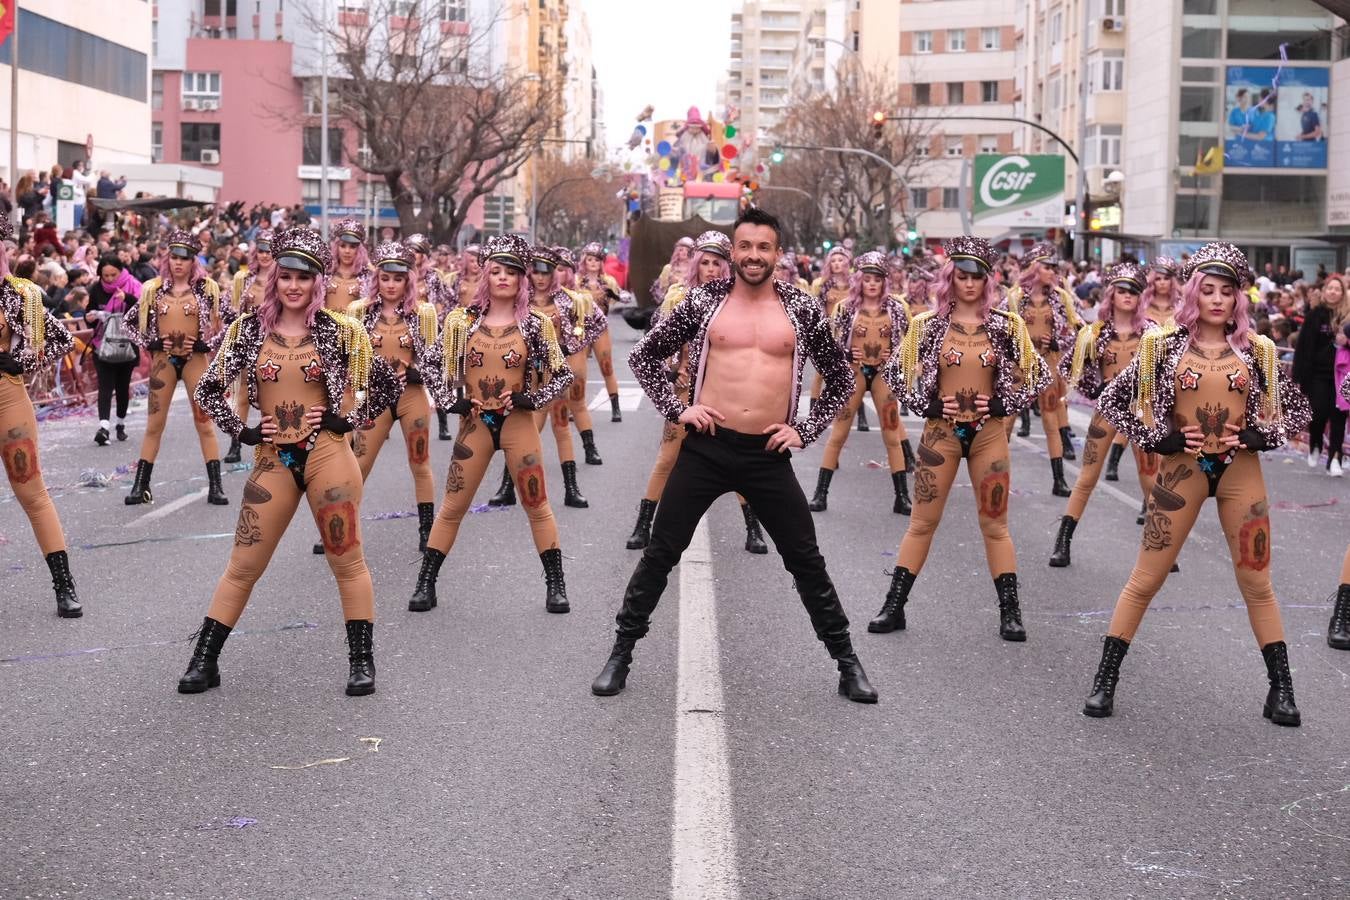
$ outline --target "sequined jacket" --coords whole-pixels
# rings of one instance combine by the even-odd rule
[[[1098,398],[1098,412],[1141,449],[1150,451],[1174,429],[1172,415],[1175,404],[1175,380],[1177,368],[1189,344],[1189,334],[1186,328],[1173,325],[1151,331],[1141,341],[1139,353],[1129,366],[1107,385]],[[1271,340],[1251,332],[1249,348],[1237,352],[1254,380],[1248,392],[1244,419],[1248,426],[1259,431],[1271,449],[1281,446],[1304,427],[1311,417],[1308,401],[1291,378],[1283,377],[1279,371],[1278,352]]]
[[[565,355],[569,356],[582,352],[591,346],[599,336],[609,329],[608,319],[587,294],[562,288],[550,297],[559,312],[563,333],[557,337]]]
[[[1076,338],[1072,353],[1062,354],[1058,367],[1061,374],[1069,385],[1085,397],[1094,400],[1100,395],[1105,385],[1102,374],[1102,356],[1110,340],[1116,337],[1115,324],[1108,320],[1099,320],[1081,329]],[[1160,327],[1151,320],[1145,320],[1143,335]]]
[[[771,282],[796,336],[793,359],[794,373],[786,410],[786,422],[796,430],[804,445],[809,445],[830,425],[853,391],[854,377],[849,360],[836,341],[816,299],[785,282]],[[716,280],[690,290],[684,299],[637,343],[629,355],[629,364],[646,395],[668,420],[676,422],[688,405],[680,400],[669,377],[666,362],[688,343],[687,369],[692,377],[692,402],[697,404],[703,383],[710,327],[723,307],[734,283],[732,279]],[[803,367],[808,358],[824,379],[824,388],[811,413],[802,419],[798,412]]]
[[[1053,319],[1053,336],[1057,344],[1057,349],[1066,351],[1074,345],[1075,337],[1084,324],[1076,311],[1073,295],[1063,287],[1056,286],[1050,289],[1050,307]],[[1006,294],[1000,306],[1004,309],[1016,312],[1019,316],[1023,316],[1023,306],[1027,300],[1020,285],[1014,285]],[[1057,298],[1060,302],[1052,302]]]
[[[435,372],[441,368],[441,345],[439,339],[438,313],[430,302],[418,302],[414,311],[410,313],[399,312],[399,316],[407,327],[412,343],[413,362],[407,373],[408,382],[412,384],[424,383],[422,372]],[[364,297],[348,307],[347,314],[361,322],[373,340],[376,325],[381,317],[382,302],[377,298]]]
[[[1341,398],[1348,403],[1350,403],[1350,376],[1347,376],[1341,383],[1339,390]]]
[[[994,391],[1004,408],[1005,415],[1013,415],[1030,406],[1051,381],[1050,368],[1034,348],[1024,322],[1015,312],[994,308],[985,321],[990,343],[997,357]],[[914,317],[905,336],[883,368],[882,376],[895,395],[909,408],[923,413],[938,396],[939,355],[951,320],[931,310]]]
[[[618,300],[620,296],[620,287],[615,278],[607,274],[602,274],[599,278],[594,290],[586,286],[590,277],[578,273],[574,289],[589,294],[603,313],[607,314],[610,304]]]
[[[42,301],[40,289],[31,281],[11,275],[0,282],[0,306],[12,335],[11,346],[0,347],[0,352],[9,353],[30,376],[39,370],[55,365],[61,357],[72,350],[74,341],[70,332],[46,308]]]
[[[458,305],[458,281],[457,277],[453,287],[447,283],[437,270],[431,267],[427,267],[419,275],[419,279],[426,288],[426,302],[432,303],[438,311],[447,311]]]
[[[910,322],[909,312],[903,298],[892,294],[882,298],[882,308],[888,313],[892,331],[891,343],[893,348],[897,347],[908,330]],[[832,322],[832,326],[837,340],[846,352],[851,350],[854,323],[857,313],[849,313],[846,302],[839,305]]]
[[[574,375],[566,363],[562,348],[557,339],[552,319],[539,310],[531,309],[523,321],[517,322],[526,343],[530,376],[527,380],[526,396],[532,409],[541,409],[557,398],[573,381]],[[470,340],[482,322],[482,309],[477,306],[453,308],[443,317],[441,331],[441,365],[434,370],[421,373],[438,409],[448,410],[460,399],[465,397],[466,368],[465,358]]]
[[[168,299],[172,292],[172,283],[153,278],[144,283],[140,297],[131,304],[125,314],[125,325],[130,339],[140,347],[152,351],[162,348],[162,340],[158,330],[158,301],[161,295]],[[208,277],[193,283],[190,296],[194,298],[199,326],[199,339],[198,352],[206,352],[205,343],[218,344],[218,340],[212,341],[213,334],[225,323],[219,285]]]
[[[374,354],[367,334],[358,321],[342,313],[321,309],[316,313],[311,332],[325,375],[325,389],[329,408],[335,412],[341,411],[350,389],[354,402],[345,419],[355,427],[362,426],[396,403],[401,393],[401,384],[386,360]],[[243,376],[250,405],[258,409],[258,388],[255,368],[264,340],[257,314],[250,312],[242,315],[227,329],[218,354],[200,378],[194,395],[197,403],[221,429],[232,436],[238,436],[246,424],[237,415],[227,392],[238,377]]]

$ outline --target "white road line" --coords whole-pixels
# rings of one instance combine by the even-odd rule
[[[641,389],[634,383],[619,382],[619,388],[620,410],[627,412],[636,411],[640,406],[644,395]],[[601,381],[601,386],[588,405],[589,410],[594,411],[609,408],[610,404],[608,393]]]
[[[1107,482],[1103,475],[1098,481],[1094,491],[1103,491],[1109,496],[1131,509],[1138,512],[1142,501],[1133,497],[1110,482]],[[1069,414],[1077,430],[1085,435],[1092,416],[1069,406]],[[1066,474],[1076,480],[1081,468],[1064,459],[1064,467]],[[1017,437],[1014,433],[1013,440],[1041,452],[1043,447],[1026,438]],[[1078,446],[1081,452],[1081,438]],[[1033,432],[1037,425],[1033,422]]]
[[[198,491],[184,495],[162,506],[154,509],[133,520],[128,524],[133,526],[162,518],[192,503],[205,498],[209,489],[205,487]]]
[[[680,563],[679,646],[673,816],[671,895],[674,899],[703,898],[733,900],[739,895],[729,767],[718,651],[716,615],[708,525],[706,517],[699,525]]]

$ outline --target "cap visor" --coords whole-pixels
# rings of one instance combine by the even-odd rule
[[[1197,267],[1196,271],[1203,274],[1219,276],[1236,283],[1237,279],[1231,269],[1225,265],[1216,263],[1206,263]]]
[[[378,266],[379,270],[394,273],[406,273],[410,271],[410,267],[402,262],[383,262]]]
[[[171,247],[169,251],[170,255],[178,258],[191,259],[194,255],[193,251],[187,248],[180,247]]]
[[[354,244],[359,244],[362,242],[362,238],[358,236],[349,234],[342,234],[338,236],[338,240],[345,243]]]
[[[953,259],[953,267],[969,274],[986,274],[988,270],[979,262],[974,259]]]
[[[318,269],[309,261],[299,257],[284,255],[277,259],[277,265],[283,268],[304,272],[311,274],[318,274]]]
[[[537,273],[546,274],[553,272],[556,267],[552,264],[544,261],[537,260],[532,263],[532,270]]]

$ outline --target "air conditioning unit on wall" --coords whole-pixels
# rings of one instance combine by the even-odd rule
[[[199,107],[199,101],[195,98],[183,98],[183,110],[196,111]]]
[[[218,150],[212,149],[203,149],[200,153],[199,161],[203,164],[214,165],[219,164],[220,160],[220,154]]]
[[[1123,32],[1125,29],[1125,21],[1124,17],[1104,17],[1102,21],[1102,26],[1104,31],[1113,32]]]
[[[214,111],[219,109],[219,100],[205,99],[200,101],[200,109],[206,111]]]

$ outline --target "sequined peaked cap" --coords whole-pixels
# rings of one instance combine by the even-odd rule
[[[992,270],[997,257],[996,251],[988,241],[974,236],[964,235],[947,240],[943,244],[944,253],[953,263],[956,268],[971,274],[987,274]]]
[[[331,255],[328,245],[319,231],[309,227],[300,226],[284,229],[276,234],[274,242],[274,254],[279,266],[316,275],[326,272],[331,265]]]
[[[271,252],[274,244],[275,236],[274,232],[270,229],[264,229],[259,231],[255,239],[255,249],[259,252]]]
[[[576,259],[571,249],[561,246],[552,248],[554,253],[558,259],[558,264],[563,267],[576,271],[577,267]]]
[[[555,250],[551,247],[543,245],[535,245],[531,251],[532,259],[531,266],[534,272],[549,273],[559,266],[559,260]]]
[[[167,236],[167,243],[170,255],[189,259],[196,255],[200,246],[191,233],[181,229],[176,229],[169,232]]]
[[[726,235],[719,231],[709,230],[699,235],[695,242],[695,250],[703,252],[711,252],[725,259],[729,259],[731,254],[731,241]]]
[[[523,272],[528,271],[532,257],[528,243],[520,236],[512,234],[493,236],[483,246],[482,256],[484,265],[495,261]]]
[[[1023,257],[1024,264],[1039,263],[1050,265],[1057,265],[1060,261],[1058,249],[1053,243],[1042,241],[1033,245]]]
[[[419,233],[406,236],[403,242],[409,249],[424,255],[429,255],[431,251],[431,245],[425,235]]]
[[[385,271],[407,273],[416,264],[412,251],[401,243],[393,241],[387,241],[379,244],[376,248],[374,256],[374,263],[377,268]]]
[[[689,236],[685,236],[676,241],[676,246],[682,246],[690,248],[694,247],[695,242],[693,238]]]
[[[1213,242],[1203,246],[1190,257],[1181,274],[1183,281],[1188,281],[1195,273],[1210,274],[1228,278],[1236,282],[1240,288],[1245,290],[1254,280],[1246,255],[1233,244],[1225,242]]]
[[[601,243],[597,242],[589,242],[581,250],[582,255],[592,255],[603,260],[606,255],[605,249]]]
[[[346,243],[360,244],[364,242],[364,229],[360,220],[350,217],[339,220],[333,227],[333,236]]]
[[[1137,294],[1144,290],[1144,269],[1134,262],[1120,262],[1108,268],[1105,274],[1105,281],[1108,286],[1120,284],[1133,289]]]
[[[1154,259],[1151,265],[1152,270],[1164,272],[1173,277],[1177,276],[1180,267],[1176,259],[1168,256],[1159,256]]]
[[[879,275],[885,277],[888,273],[888,262],[885,254],[879,251],[868,251],[854,258],[853,264],[856,271]]]

